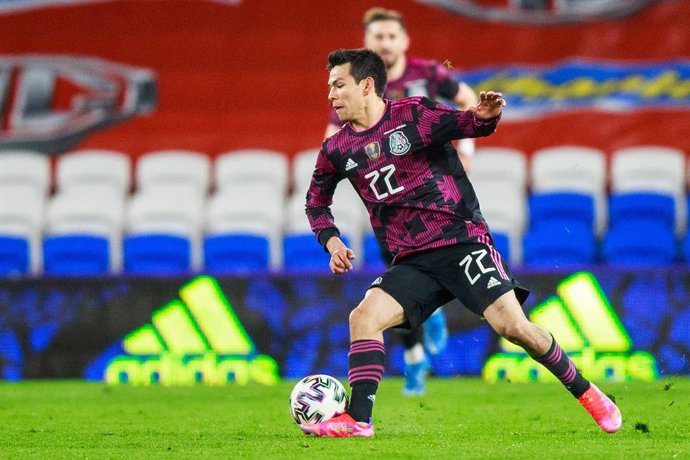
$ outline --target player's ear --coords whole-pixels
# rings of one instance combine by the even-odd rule
[[[371,77],[367,77],[364,81],[364,95],[367,96],[373,91],[375,91],[375,83],[373,78]]]

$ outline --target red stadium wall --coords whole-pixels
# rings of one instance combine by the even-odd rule
[[[0,49],[2,54],[44,53],[89,55],[155,70],[159,81],[159,106],[151,116],[134,119],[91,135],[79,147],[115,148],[135,155],[161,148],[186,148],[214,154],[236,148],[259,147],[275,149],[290,153],[319,145],[327,117],[325,57],[333,48],[361,46],[362,32],[359,20],[372,1],[324,2],[293,0],[284,2],[243,1],[237,5],[201,1],[122,1],[42,9],[0,15]],[[663,1],[630,18],[586,24],[542,27],[496,24],[473,21],[415,1],[384,1],[375,3],[400,10],[406,16],[412,40],[411,53],[442,60],[450,59],[457,68],[474,69],[492,65],[547,64],[571,57],[631,61],[686,59],[690,54],[690,30],[682,21],[690,17],[690,1]],[[570,143],[593,146],[609,152],[617,148],[642,144],[662,144],[690,151],[688,111],[667,111],[656,109],[613,114],[595,111],[550,115],[528,121],[504,123],[495,136],[479,141],[479,146],[499,145],[515,147],[530,152],[538,148]]]

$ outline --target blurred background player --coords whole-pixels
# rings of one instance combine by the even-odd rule
[[[394,100],[414,96],[423,96],[455,104],[461,111],[478,104],[477,94],[466,84],[453,79],[445,65],[435,61],[406,55],[410,42],[403,16],[397,11],[380,8],[370,8],[364,15],[363,19],[365,47],[377,53],[382,59],[386,67],[388,80],[384,95],[385,99]],[[403,395],[423,395],[425,391],[425,380],[430,367],[430,361],[427,354],[435,355],[445,350],[448,334],[444,311],[440,307],[427,321],[423,328],[400,333],[404,345],[405,379]],[[457,145],[460,159],[466,172],[469,171],[471,156],[474,151],[474,139],[463,139]],[[332,109],[324,137],[329,137],[339,130],[342,125],[336,113]],[[393,256],[382,249],[382,256],[385,262],[390,265]]]

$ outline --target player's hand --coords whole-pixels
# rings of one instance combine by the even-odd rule
[[[480,100],[478,105],[467,109],[475,114],[476,117],[480,119],[490,119],[499,115],[506,104],[505,100],[503,98],[502,93],[491,91],[481,91],[479,97]]]
[[[345,273],[353,268],[352,263],[349,261],[356,258],[354,252],[350,249],[337,237],[333,237],[327,244],[327,247],[331,255],[329,266],[333,274],[339,275]]]

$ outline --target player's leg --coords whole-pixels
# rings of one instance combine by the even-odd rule
[[[400,329],[399,333],[404,349],[403,353],[405,382],[403,389],[403,395],[408,396],[420,396],[425,394],[425,382],[430,366],[429,360],[422,344],[423,336],[422,328],[416,328],[409,331]]]
[[[531,357],[544,366],[571,392],[592,416],[600,427],[605,431],[611,433],[619,430],[622,422],[620,411],[612,401],[594,385],[584,378],[567,354],[563,351],[550,333],[543,328],[529,321],[526,317],[513,291],[512,290],[503,294],[484,310],[484,316],[495,331],[503,337],[515,344],[522,347]]]
[[[300,426],[305,433],[318,436],[339,437],[370,437],[375,435],[371,419],[376,393],[384,371],[385,349],[383,342],[383,330],[402,324],[406,321],[403,307],[390,295],[378,287],[368,290],[363,300],[350,314],[349,320],[351,344],[348,356],[348,377],[351,390],[350,402],[346,412],[329,420],[315,424],[304,424]]]
[[[423,331],[423,342],[425,350],[430,356],[435,356],[443,352],[447,346],[448,336],[448,331],[444,309],[440,307],[430,316],[424,324]]]
[[[408,328],[418,328],[434,311],[427,305],[443,305],[453,298],[452,294],[437,281],[423,272],[411,262],[418,258],[410,255],[405,261],[390,268],[385,274],[374,281],[361,302],[351,313],[349,319],[351,347],[348,355],[349,379],[351,390],[350,402],[347,412],[324,422],[308,425],[301,425],[302,430],[311,435],[335,437],[373,436],[374,432],[371,418],[377,389],[383,375],[385,352],[383,341],[383,333],[386,329],[397,326]]]

